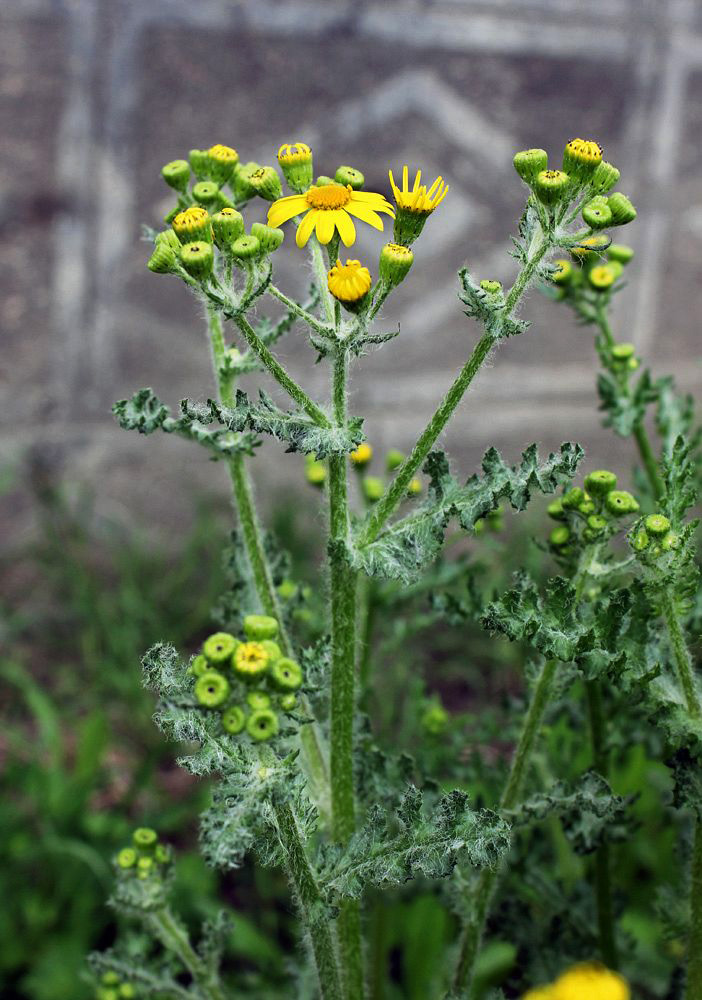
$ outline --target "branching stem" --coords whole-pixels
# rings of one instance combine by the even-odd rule
[[[166,906],[144,914],[145,923],[149,926],[155,936],[167,950],[171,952],[179,959],[190,975],[197,989],[197,995],[204,1000],[227,1000],[226,995],[220,984],[218,974],[212,971],[192,946],[187,931],[174,916],[168,907]]]

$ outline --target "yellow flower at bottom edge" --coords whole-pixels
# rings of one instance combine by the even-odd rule
[[[554,995],[550,986],[546,986],[533,989],[523,996],[522,1000],[553,1000]]]
[[[328,245],[337,229],[345,247],[351,246],[356,238],[353,216],[379,230],[383,231],[383,221],[377,213],[384,213],[394,217],[394,210],[382,194],[353,190],[350,185],[344,186],[335,183],[320,187],[312,186],[307,192],[281,198],[274,202],[268,212],[268,225],[276,228],[297,215],[305,214],[297,230],[296,241],[299,248],[305,246],[314,230],[320,243]]]
[[[367,267],[361,265],[360,260],[347,260],[346,265],[342,265],[340,259],[328,273],[328,288],[332,295],[344,305],[352,305],[360,302],[367,294],[371,286],[371,276]]]
[[[618,974],[597,963],[587,963],[574,966],[559,977],[551,988],[550,1000],[630,1000],[630,990],[625,980]]]

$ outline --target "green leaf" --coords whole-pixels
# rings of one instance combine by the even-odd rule
[[[210,398],[205,406],[195,405],[185,399],[181,404],[182,411],[187,417],[204,425],[216,422],[225,425],[229,432],[241,432],[248,430],[271,435],[287,445],[287,451],[314,454],[321,459],[331,454],[347,454],[358,446],[363,439],[362,418],[351,418],[346,429],[336,427],[324,428],[315,423],[302,410],[286,411],[279,408],[263,390],[259,390],[259,400],[253,403],[243,391],[237,390],[234,407],[225,407]]]
[[[702,761],[700,752],[693,754],[685,747],[681,747],[666,763],[672,768],[674,781],[673,802],[676,807],[690,809],[696,814],[698,822],[702,822]]]
[[[608,372],[601,372],[598,376],[597,384],[600,401],[600,410],[607,414],[603,422],[605,427],[610,427],[620,436],[627,437],[632,435],[636,426],[641,424],[645,418],[647,406],[657,399],[657,384],[652,381],[650,373],[646,368],[633,387],[621,382],[616,376]]]
[[[477,521],[496,508],[501,500],[507,500],[516,511],[524,510],[534,493],[550,494],[571,480],[584,453],[578,444],[564,443],[558,454],[550,454],[546,462],[540,463],[536,444],[532,445],[523,453],[520,465],[511,467],[506,464],[496,449],[492,448],[484,455],[481,475],[474,474],[463,486],[451,475],[447,458],[443,452],[430,452],[423,470],[432,478],[426,499],[415,508],[415,512],[389,526],[370,544],[352,550],[347,556],[369,575],[399,579],[408,583],[416,579],[424,565],[436,558],[442,546],[446,526],[454,516],[464,530],[472,532]]]
[[[495,867],[510,846],[509,828],[506,822],[489,810],[471,810],[465,792],[455,790],[443,796],[429,815],[422,807],[422,793],[411,784],[391,818],[378,806],[371,808],[366,825],[356,833],[345,849],[326,845],[320,855],[320,885],[331,901],[342,897],[359,898],[367,886],[399,885],[419,875],[431,878],[444,878],[450,875],[458,863],[480,867]]]

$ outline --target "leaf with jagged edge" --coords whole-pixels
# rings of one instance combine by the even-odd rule
[[[651,378],[650,372],[647,368],[642,373],[633,387],[633,391],[622,386],[614,375],[608,372],[601,372],[598,376],[597,385],[600,402],[600,408],[606,415],[603,421],[603,426],[612,428],[618,436],[627,437],[632,435],[636,427],[643,422],[648,405],[657,399],[657,386]]]
[[[198,442],[212,452],[215,459],[231,457],[237,454],[252,455],[254,449],[258,444],[256,436],[250,433],[234,433],[227,428],[210,429],[193,413],[182,412],[179,418],[171,417],[169,408],[156,396],[150,388],[144,388],[135,393],[131,398],[117,401],[112,408],[120,427],[147,435],[159,430]]]
[[[571,842],[576,853],[585,854],[595,851],[606,835],[608,841],[625,837],[629,831],[626,824],[626,809],[631,800],[614,794],[606,779],[592,770],[584,775],[574,788],[560,782],[547,792],[535,793],[516,809],[504,814],[511,824],[517,826],[539,822],[551,815],[558,815],[566,835]]]
[[[387,527],[374,542],[345,551],[346,558],[369,575],[401,580],[409,584],[417,578],[423,566],[435,559],[442,548],[445,528],[454,516],[465,531],[473,532],[478,521],[505,500],[517,511],[524,510],[534,493],[552,494],[557,487],[570,482],[584,453],[578,444],[564,443],[558,454],[550,454],[547,460],[540,463],[535,443],[526,449],[518,466],[509,467],[494,447],[487,451],[482,462],[483,475],[474,474],[463,486],[451,475],[447,458],[442,451],[430,452],[423,470],[431,479],[426,499],[415,506],[414,512]]]
[[[205,425],[215,422],[222,424],[230,431],[240,432],[249,430],[270,435],[287,445],[287,451],[314,454],[321,459],[333,454],[349,454],[363,441],[362,418],[350,417],[346,428],[320,426],[300,410],[286,411],[278,407],[263,390],[259,390],[259,400],[253,403],[243,391],[237,390],[234,407],[225,407],[210,398],[204,407],[183,399],[180,406],[184,415]]]
[[[478,321],[484,325],[486,332],[491,334],[496,342],[501,338],[517,335],[526,332],[530,325],[529,321],[519,320],[505,311],[504,296],[494,296],[483,289],[480,284],[475,282],[466,268],[462,268],[459,272],[459,279],[461,283],[461,288],[458,294],[459,299],[466,305],[465,315]]]
[[[694,428],[694,398],[690,395],[682,395],[676,391],[672,376],[660,377],[656,382],[657,395],[656,426],[662,440],[664,456],[670,456],[679,437],[687,438],[693,452],[699,448],[702,435],[702,427]]]
[[[429,814],[423,807],[422,792],[410,784],[392,817],[379,806],[371,807],[365,825],[356,832],[345,848],[334,845],[322,845],[318,864],[320,887],[331,902],[340,898],[359,898],[367,886],[399,885],[419,875],[429,878],[447,878],[459,862],[479,868],[495,868],[510,846],[509,825],[495,813],[484,809],[474,810],[469,807],[466,792],[455,790],[443,796]]]
[[[692,448],[690,442],[682,436],[678,436],[674,442],[670,453],[664,457],[661,468],[665,492],[660,504],[661,511],[669,518],[674,529],[679,530],[682,526],[687,511],[699,501],[697,471],[692,459]]]

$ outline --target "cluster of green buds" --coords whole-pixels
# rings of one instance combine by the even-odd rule
[[[283,231],[260,223],[253,224],[247,234],[242,214],[237,210],[255,196],[273,202],[283,193],[280,179],[274,168],[253,163],[241,164],[236,150],[217,143],[208,150],[191,150],[188,160],[176,160],[164,166],[161,173],[166,183],[178,193],[177,205],[164,219],[172,228],[156,235],[154,251],[148,263],[149,269],[157,273],[169,273],[204,282],[217,272],[218,259],[228,267],[235,266],[247,268],[263,261],[281,245],[284,236]]]
[[[646,564],[651,563],[657,563],[663,556],[670,556],[677,551],[680,545],[680,536],[673,530],[669,518],[659,513],[654,513],[642,518],[633,528],[629,537],[630,543],[640,560]]]
[[[538,148],[521,151],[514,156],[514,168],[531,190],[534,197],[553,221],[561,222],[570,206],[575,202],[587,227],[592,231],[625,224],[636,218],[636,210],[628,198],[620,192],[608,194],[620,178],[618,169],[603,159],[602,149],[596,141],[576,138],[566,143],[560,168],[549,168],[547,151]]]
[[[140,827],[133,832],[131,844],[122,848],[116,856],[115,861],[118,872],[126,877],[133,878],[141,881],[152,880],[162,880],[172,866],[173,858],[172,851],[168,845],[161,843],[155,830],[147,827]]]
[[[100,978],[100,983],[95,992],[95,1000],[136,1000],[139,995],[134,984],[124,979],[115,971],[106,971]]]
[[[551,274],[551,279],[557,290],[557,299],[569,301],[578,311],[587,311],[588,306],[598,303],[605,303],[613,291],[617,291],[625,266],[633,259],[634,251],[624,244],[610,244],[608,237],[600,234],[585,238],[578,244],[570,249],[571,260],[561,259],[554,262],[554,269]]]
[[[581,545],[607,541],[619,529],[622,519],[635,515],[641,507],[634,496],[628,491],[617,489],[617,476],[609,470],[595,470],[584,478],[584,488],[574,487],[550,503],[547,509],[549,517],[561,523],[550,532],[549,541],[551,548],[558,553],[566,553]]]
[[[444,733],[449,723],[450,719],[449,714],[441,702],[439,695],[434,695],[426,704],[420,718],[420,723],[423,730],[427,733],[433,736],[438,736]]]
[[[196,702],[205,711],[219,713],[222,730],[233,736],[247,737],[256,744],[277,736],[280,726],[278,713],[294,714],[298,704],[296,693],[303,683],[303,672],[298,662],[284,655],[276,640],[279,629],[277,621],[271,616],[252,614],[244,617],[243,628],[244,635],[240,638],[226,632],[215,633],[206,639],[199,653],[187,669],[193,680],[193,691]]]
[[[373,447],[367,442],[363,442],[353,451],[349,455],[349,459],[358,476],[362,495],[367,504],[372,504],[380,500],[386,490],[386,483],[383,477],[376,475],[368,475],[367,471],[373,460]],[[403,453],[396,449],[390,449],[385,456],[385,470],[387,474],[391,474],[397,470],[403,462],[405,457]],[[422,492],[422,483],[418,477],[414,477],[408,485],[407,494],[410,498],[417,496]]]

